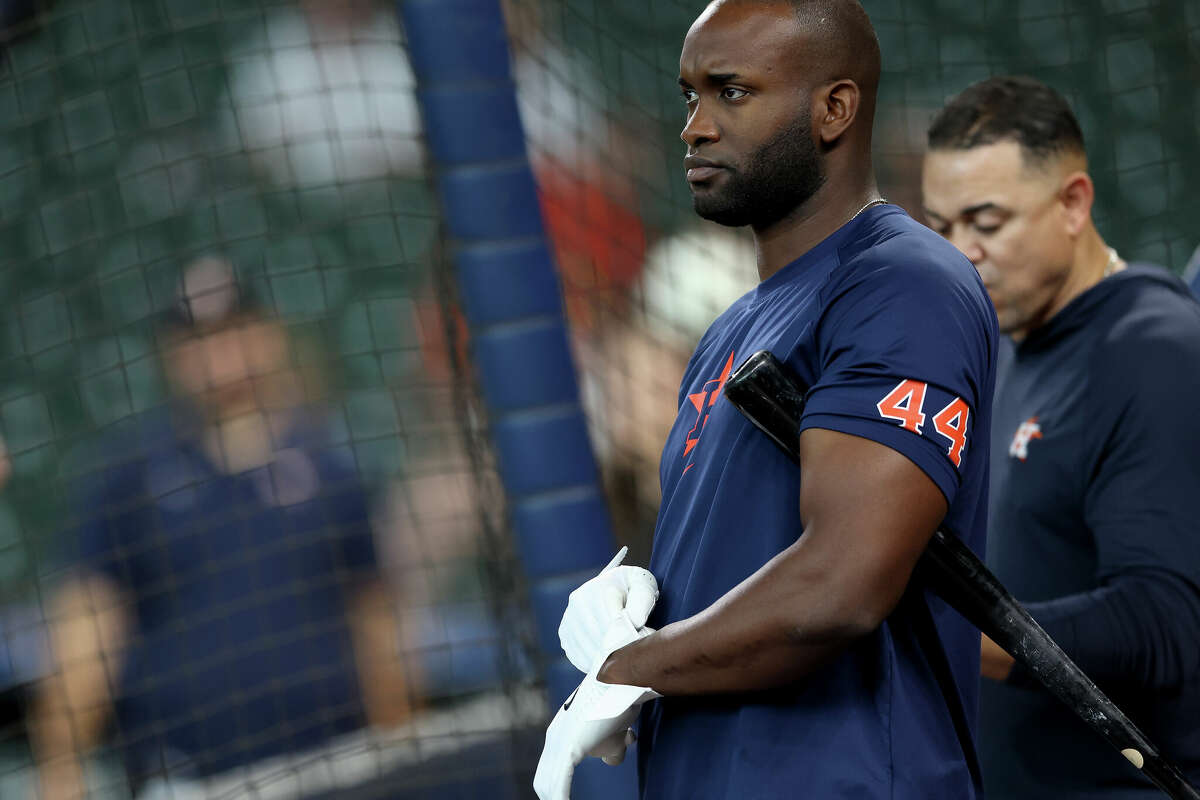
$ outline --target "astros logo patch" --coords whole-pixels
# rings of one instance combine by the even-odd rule
[[[1018,459],[1023,462],[1027,460],[1029,443],[1034,439],[1041,439],[1043,435],[1036,414],[1020,424],[1015,433],[1009,449],[1009,455]]]

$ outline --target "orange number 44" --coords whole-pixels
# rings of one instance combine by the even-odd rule
[[[960,466],[962,453],[966,443],[966,431],[970,412],[967,404],[960,398],[956,398],[933,417],[934,429],[951,442],[947,455],[956,467]]]
[[[902,381],[877,404],[877,410],[882,417],[898,421],[902,427],[920,435],[926,418],[923,407],[928,387],[926,383],[907,379]],[[951,442],[946,454],[956,467],[960,467],[962,454],[966,444],[966,434],[969,417],[969,406],[960,398],[956,398],[934,416],[933,423],[936,432]]]
[[[928,384],[909,379],[901,382],[876,405],[881,417],[899,421],[902,427],[919,435],[927,417],[922,411]]]

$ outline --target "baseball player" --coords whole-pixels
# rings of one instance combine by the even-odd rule
[[[575,591],[560,630],[569,658],[588,674],[551,723],[534,784],[541,800],[565,800],[574,764],[587,755],[620,760],[636,716],[641,796],[658,800],[785,797],[965,800],[982,793],[974,737],[979,667],[979,634],[938,600],[908,585],[913,566],[939,524],[981,552],[985,541],[989,422],[997,339],[995,316],[979,277],[962,253],[878,195],[869,153],[881,54],[870,21],[856,0],[715,1],[693,23],[682,46],[679,83],[686,114],[684,170],[698,215],[716,223],[753,229],[760,283],[723,313],[702,337],[685,372],[660,468],[662,495],[649,573],[617,565]],[[721,396],[724,382],[742,359],[769,349],[811,387],[799,434],[800,469]]]

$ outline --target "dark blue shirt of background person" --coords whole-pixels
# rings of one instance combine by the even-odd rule
[[[1151,265],[1132,265],[1087,290],[1013,348],[1002,363],[994,412],[992,476],[995,497],[989,525],[1002,533],[990,549],[988,561],[1044,629],[1196,785],[1200,785],[1200,497],[1200,425],[1191,420],[1195,397],[1200,396],[1200,307],[1177,277]],[[1108,796],[1152,799],[1161,793],[1017,666],[1003,684],[985,683],[983,705],[989,716],[982,743],[992,762],[1006,766],[995,779],[1000,786],[1039,787],[1058,796],[1082,797],[1099,785]],[[1042,748],[1015,749],[1011,737],[1054,748],[1054,759]],[[1088,771],[1052,766],[1059,758],[1069,765],[1092,764]]]
[[[109,579],[129,601],[133,624],[115,699],[115,739],[134,781],[163,772],[170,776],[207,776],[280,754],[306,749],[363,725],[364,715],[347,617],[348,596],[377,569],[364,491],[351,465],[306,432],[292,431],[268,463],[233,476],[217,469],[193,438],[162,414],[135,430],[126,442],[105,446],[115,464],[85,476],[87,487],[78,506],[79,565]]]

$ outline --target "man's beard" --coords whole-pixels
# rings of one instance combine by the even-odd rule
[[[812,139],[809,115],[806,109],[792,125],[765,143],[747,158],[744,170],[727,166],[724,183],[718,188],[693,195],[693,208],[699,216],[719,224],[733,227],[748,225],[761,229],[779,221],[805,203],[824,184],[825,176],[819,152]]]

